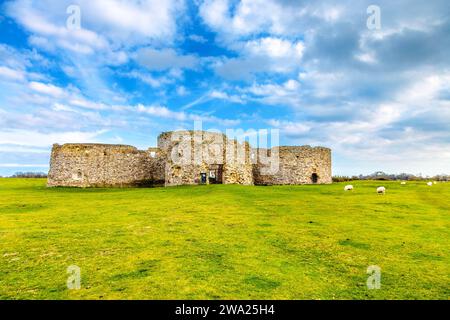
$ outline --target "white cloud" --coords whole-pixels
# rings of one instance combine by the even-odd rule
[[[21,81],[25,80],[25,75],[23,71],[19,70],[15,70],[7,67],[1,66],[0,67],[0,77],[5,78],[16,81]]]
[[[229,0],[211,0],[213,1],[208,0],[203,2],[200,7],[199,10],[200,15],[207,24],[213,28],[217,30],[222,28],[230,22],[229,11]]]
[[[105,130],[100,130],[93,132],[72,131],[43,133],[38,131],[28,130],[0,130],[0,144],[9,144],[25,146],[44,147],[48,147],[55,143],[82,143],[94,142],[102,134],[106,132]]]
[[[296,136],[307,133],[311,130],[311,126],[312,125],[300,122],[285,121],[281,121],[276,119],[272,119],[267,122],[271,127],[272,127],[280,129],[282,135],[283,134],[289,136]]]
[[[206,122],[219,123],[223,125],[236,125],[241,122],[238,120],[226,119],[218,118],[213,116],[207,115],[199,115],[182,111],[172,111],[166,107],[162,106],[153,105],[149,106],[145,106],[140,104],[135,108],[138,112],[147,114],[158,117],[163,118],[179,121],[202,121]]]
[[[137,79],[149,85],[154,88],[159,88],[162,86],[173,82],[173,79],[169,79],[169,78],[165,76],[155,77],[150,74],[150,73],[146,72],[146,73],[135,70],[125,73],[121,73],[121,75],[127,77]]]
[[[220,91],[214,90],[209,94],[209,96],[210,98],[215,99],[226,100],[235,103],[240,103],[240,104],[244,103],[243,99],[240,96],[236,95],[229,95],[228,93]]]
[[[182,86],[178,86],[176,90],[177,95],[182,96],[187,96],[185,95],[189,94],[189,91],[185,88],[187,87]]]
[[[201,3],[199,11],[201,17],[206,24],[212,29],[220,33],[223,38],[227,41],[238,38],[258,34],[268,33],[274,35],[290,35],[302,32],[307,32],[311,26],[318,23],[318,21],[331,22],[338,21],[346,10],[343,10],[344,5],[338,5],[324,1],[307,2],[266,0],[242,0],[237,3],[233,1],[223,0],[206,0]]]
[[[9,145],[0,145],[0,152],[5,153],[11,152],[12,153],[22,153],[41,154],[48,154],[48,149],[47,147],[43,147],[39,148],[27,146],[15,145],[7,144]]]
[[[440,93],[445,90],[450,88],[450,72],[441,72],[443,73],[425,74],[416,74],[417,81],[412,82],[410,86],[405,89],[405,90],[398,93],[396,99],[410,105],[419,103],[426,104],[433,100],[437,99]]]
[[[75,109],[70,107],[63,104],[57,103],[56,102],[53,106],[53,110],[56,111],[63,111],[72,112],[76,112],[76,110]]]
[[[109,109],[107,105],[101,103],[90,101],[82,97],[74,97],[67,102],[73,106],[96,110],[104,110]]]
[[[27,29],[38,36],[31,36],[30,43],[52,50],[56,47],[61,47],[78,53],[87,54],[92,54],[95,50],[104,49],[108,47],[107,41],[96,33],[87,29],[71,30],[67,29],[65,25],[65,20],[61,19],[59,24],[56,22],[57,10],[63,10],[60,5],[55,6],[47,3],[48,7],[41,7],[46,1],[39,2],[39,4],[24,0],[20,0],[15,2],[10,2],[7,6],[7,12]]]
[[[143,43],[148,42],[148,39],[156,39],[164,42],[172,40],[176,32],[176,19],[184,9],[184,1],[174,0],[161,1],[157,0],[135,0],[131,1],[111,0],[99,0],[95,1],[83,0],[79,2],[86,14],[87,24],[95,30],[98,28],[104,29],[109,38],[114,41],[121,41]]]
[[[166,107],[162,106],[145,106],[140,104],[136,108],[138,112],[144,113],[163,118],[166,118],[180,121],[184,121],[188,119],[188,115],[183,112],[175,112],[170,110]]]
[[[80,0],[75,3],[81,7],[81,30],[67,30],[65,24],[69,16],[66,12],[66,8],[73,3],[69,1],[57,1],[43,0],[39,1],[17,0],[8,4],[7,9],[8,14],[14,18],[29,30],[42,37],[52,37],[67,49],[87,53],[94,49],[104,48],[109,44],[118,45],[145,44],[152,40],[157,40],[163,42],[172,41],[176,31],[176,19],[184,9],[184,1],[176,0],[159,1],[155,0],[133,0],[129,1],[117,0]]]
[[[355,58],[360,61],[363,62],[370,64],[376,63],[377,61],[373,54],[366,52],[364,53],[362,53],[355,55]]]
[[[260,73],[291,73],[300,68],[302,55],[304,50],[304,44],[300,41],[291,41],[286,39],[271,37],[265,37],[248,41],[237,41],[229,47],[241,55],[236,58],[228,58],[217,61],[213,66],[217,73],[227,79],[236,80],[247,80],[251,79],[253,75]]]
[[[344,74],[341,72],[321,72],[313,69],[310,71],[306,71],[299,73],[298,77],[299,81],[308,85],[311,89],[311,93],[313,96],[321,98],[342,96],[345,93],[352,89],[350,81],[350,74]]]
[[[29,87],[33,90],[37,92],[55,97],[60,98],[65,95],[65,91],[61,88],[51,84],[47,84],[39,82],[34,82],[34,81],[29,83]]]
[[[216,90],[212,90],[212,91],[206,93],[183,107],[182,110],[186,110],[198,105],[200,105],[215,99],[221,100],[225,100],[234,103],[242,104],[246,103],[245,98],[244,96],[238,95],[229,94],[223,91]]]
[[[301,95],[300,92],[301,86],[299,82],[293,79],[291,79],[281,84],[274,83],[260,84],[254,83],[252,86],[241,89],[242,91],[252,95],[248,98],[267,104],[272,105],[280,105],[292,107],[300,107],[301,98],[300,100]]]
[[[198,58],[193,55],[182,55],[178,54],[175,50],[171,49],[166,49],[158,50],[151,48],[144,48],[137,51],[135,55],[136,61],[150,70],[159,71],[170,69],[191,69],[195,68],[198,63]]]
[[[188,39],[192,40],[192,41],[200,43],[205,43],[209,41],[204,37],[200,35],[192,34],[193,35],[189,35]]]
[[[48,66],[50,62],[35,50],[29,50],[25,49],[19,50],[5,44],[0,44],[0,59],[1,63],[0,68],[0,78],[4,79],[7,82],[13,83],[17,82],[19,83],[27,80],[44,80],[48,78],[48,76],[44,74],[35,72],[28,70],[34,66],[32,65],[38,64],[44,68]]]
[[[271,37],[267,37],[254,40],[252,40],[245,43],[244,48],[244,52],[250,55],[255,56],[259,55],[268,56],[272,58],[281,58],[300,59],[303,53],[304,47],[303,42],[298,42],[294,43],[290,41],[284,39]]]

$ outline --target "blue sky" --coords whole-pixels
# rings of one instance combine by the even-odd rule
[[[119,0],[19,1],[0,1],[0,175],[8,175],[18,171],[48,171],[49,153],[53,143],[82,142],[122,143],[144,148],[156,145],[156,137],[160,132],[184,128],[192,129],[195,121],[201,120],[205,129],[280,129],[280,145],[323,145],[333,149],[333,174],[357,174],[378,171],[419,173],[430,175],[450,172],[450,6],[447,0],[419,1],[328,1],[251,0],[244,1],[208,0],[204,1],[160,0],[123,1]],[[81,9],[81,29],[67,29],[67,7],[74,4]],[[367,7],[373,4],[380,7],[381,29],[367,29]]]

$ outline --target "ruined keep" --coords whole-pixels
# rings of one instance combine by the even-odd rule
[[[74,144],[54,145],[52,150],[48,178],[48,186],[93,187],[166,186],[205,184],[277,185],[316,184],[332,183],[331,166],[331,150],[327,148],[306,146],[276,147],[269,149],[254,149],[246,142],[239,142],[221,133],[202,131],[176,131],[162,133],[158,138],[158,147],[143,151],[131,146],[99,144]]]

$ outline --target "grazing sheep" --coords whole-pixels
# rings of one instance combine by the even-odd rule
[[[378,187],[377,189],[377,193],[379,194],[383,194],[383,196],[386,192],[386,188],[384,187]]]
[[[432,182],[428,182],[427,185],[429,186],[433,186],[433,183]]]
[[[347,191],[353,191],[354,188],[353,185],[348,185],[346,186],[345,186],[344,190]]]
[[[406,185],[406,182],[404,180],[402,183],[401,181],[401,185]]]

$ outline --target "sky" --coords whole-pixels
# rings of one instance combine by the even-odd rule
[[[52,144],[69,142],[128,144],[143,149],[156,145],[158,133],[180,129],[193,129],[200,120],[203,129],[279,130],[281,145],[329,146],[333,152],[333,175],[368,174],[377,171],[430,175],[450,173],[450,7],[448,0],[351,1],[229,0],[135,0],[92,0],[48,1],[17,0],[0,2],[0,175],[6,176],[18,171],[47,171]],[[379,15],[367,10],[372,4],[379,8]]]

